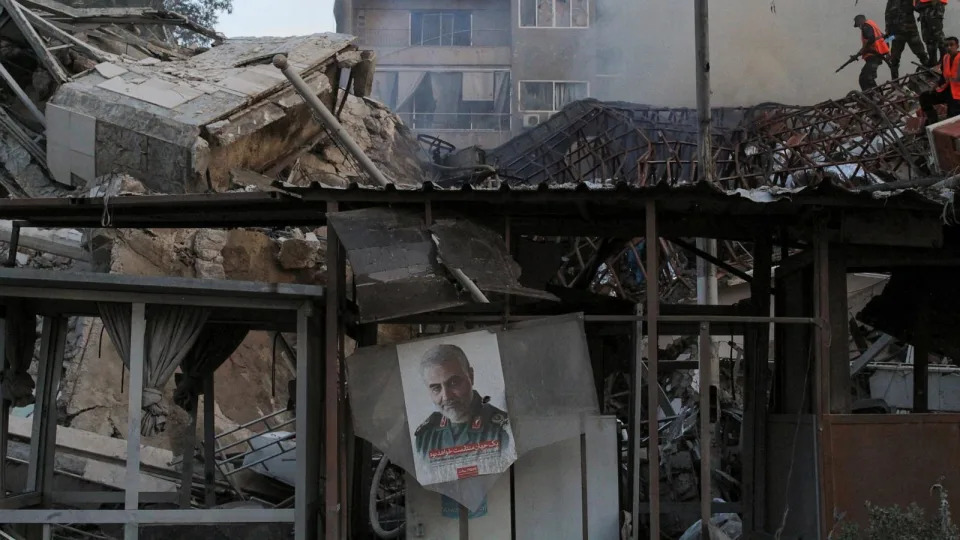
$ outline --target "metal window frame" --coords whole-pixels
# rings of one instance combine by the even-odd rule
[[[473,47],[474,40],[473,35],[474,29],[473,10],[411,10],[409,13],[409,47]],[[423,30],[425,25],[423,20],[429,16],[436,16],[440,17],[439,40],[439,44],[424,44],[424,39]],[[469,18],[469,43],[466,45],[457,45],[454,43],[457,32],[456,27],[457,14],[461,11],[467,11]],[[443,18],[447,16],[451,17],[451,31],[449,35],[450,44],[444,44]],[[415,29],[413,23],[413,17],[416,13],[421,19],[420,26],[419,43],[415,43],[412,38]]]
[[[123,524],[125,539],[137,539],[141,526],[265,523],[294,523],[297,540],[316,540],[321,506],[321,431],[327,428],[321,420],[323,386],[320,360],[321,352],[323,304],[327,302],[328,289],[323,287],[172,278],[137,277],[107,274],[74,274],[16,269],[0,269],[0,300],[44,301],[49,312],[44,314],[37,407],[31,439],[31,455],[26,492],[0,499],[0,519],[3,523],[39,525],[47,535],[54,524]],[[295,311],[298,337],[297,365],[298,441],[303,451],[297,453],[297,506],[293,510],[276,508],[140,510],[140,504],[166,498],[175,499],[179,494],[140,493],[140,425],[145,355],[147,304],[190,305],[243,310]],[[130,376],[125,491],[113,493],[93,493],[89,497],[123,501],[123,510],[67,510],[50,508],[59,501],[79,500],[89,495],[53,490],[53,458],[56,446],[56,380],[60,370],[53,368],[62,357],[66,314],[79,307],[88,312],[98,302],[131,303]],[[7,318],[3,318],[1,342],[7,340]],[[0,439],[6,440],[6,423],[0,423]],[[16,316],[16,312],[10,311],[4,317]]]
[[[518,9],[518,28],[539,28],[544,29],[573,30],[582,30],[590,28],[591,24],[591,5],[590,0],[584,0],[586,9],[587,20],[585,26],[573,26],[573,0],[570,0],[570,26],[564,27],[556,26],[556,4],[557,0],[550,0],[553,11],[553,23],[548,26],[540,26],[539,16],[538,0],[531,0],[534,4],[535,10],[534,12],[535,16],[534,25],[524,25],[522,16],[524,0],[517,1]]]
[[[518,111],[522,113],[548,113],[552,114],[557,112],[563,108],[556,108],[557,102],[557,97],[556,84],[585,84],[587,91],[586,97],[589,98],[591,93],[589,81],[581,80],[540,80],[530,79],[528,80],[522,80],[518,81],[517,99],[518,105]],[[525,109],[523,105],[523,93],[522,89],[524,83],[551,83],[553,86],[553,110],[533,109]]]

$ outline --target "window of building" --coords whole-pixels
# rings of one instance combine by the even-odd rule
[[[467,130],[492,131],[510,131],[510,71],[420,71],[410,70],[405,71],[377,71],[374,76],[373,98],[382,102],[394,110],[409,128],[420,131]]]
[[[589,0],[520,0],[520,27],[527,27],[582,28],[589,27]]]
[[[411,29],[410,44],[414,46],[472,46],[472,17],[470,11],[446,11],[442,12],[411,12]]]
[[[524,111],[551,112],[558,111],[570,103],[588,97],[588,83],[584,82],[554,81],[521,81],[520,86],[520,109]]]

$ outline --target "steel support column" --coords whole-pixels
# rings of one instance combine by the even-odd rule
[[[930,346],[928,322],[929,303],[926,298],[917,298],[919,315],[916,319],[915,324],[913,344],[914,349],[913,382],[913,413],[924,413],[929,412],[929,374],[928,376]]]
[[[823,418],[830,410],[830,330],[831,326],[830,293],[830,283],[831,277],[829,261],[829,244],[823,227],[818,227],[813,245],[814,256],[813,261],[813,281],[814,317],[819,320],[814,332],[814,369],[813,388],[814,392],[813,409],[817,425],[816,433],[817,463],[820,479],[819,485],[821,496],[820,530],[823,538],[827,538],[829,529],[828,521],[833,517],[833,510],[828,508],[824,494],[831,492],[829,470],[830,466],[828,452],[826,452],[822,436]]]
[[[145,338],[146,328],[145,303],[133,303],[131,309],[130,361],[130,376],[128,394],[128,420],[127,453],[125,485],[125,510],[139,510],[139,488],[142,402],[145,358]],[[124,528],[124,540],[136,540],[139,536],[139,526],[135,523],[127,523]]]
[[[188,405],[189,409],[187,412],[190,416],[190,424],[188,433],[184,441],[181,468],[181,484],[180,489],[179,504],[182,509],[189,509],[191,505],[194,470],[194,458],[196,446],[196,434],[199,400],[199,396],[193,391]]]
[[[2,385],[0,385],[0,498],[5,497],[7,484],[6,471],[8,443],[10,403],[3,394]],[[8,370],[10,369],[6,354],[7,348],[7,343],[11,338],[7,330],[9,328],[8,321],[11,316],[9,307],[3,308],[3,317],[0,321],[0,381],[2,381],[4,376],[9,375]]]
[[[633,324],[632,392],[630,393],[629,458],[628,470],[630,475],[629,489],[634,528],[633,538],[637,540],[639,532],[639,518],[641,511],[640,505],[641,433],[643,422],[643,411],[642,388],[645,374],[649,376],[643,368],[643,306],[639,303],[635,308],[637,319]]]
[[[649,538],[660,539],[660,488],[658,415],[659,371],[658,346],[659,336],[658,329],[659,307],[659,251],[656,247],[659,243],[656,208],[655,201],[647,201],[646,206],[646,230],[645,235],[647,244],[646,255],[647,280],[646,297],[648,364],[647,393],[648,449],[648,486],[650,514],[649,529]],[[639,528],[635,523],[634,530],[634,539],[639,540]]]
[[[215,381],[213,373],[208,373],[204,380],[204,420],[203,425],[204,443],[203,447],[204,451],[203,461],[204,465],[204,504],[208,508],[216,507],[216,439],[215,416]]]
[[[342,469],[345,465],[343,447],[344,438],[341,430],[342,408],[341,391],[343,387],[340,352],[343,333],[340,316],[345,286],[345,258],[336,231],[331,227],[327,228],[327,288],[326,293],[323,366],[325,371],[324,380],[325,441],[324,516],[325,540],[345,539],[343,527],[345,510],[341,487],[345,473]],[[327,203],[327,214],[338,211],[338,203]]]
[[[52,485],[57,416],[56,397],[61,373],[66,321],[61,317],[44,317],[42,327],[42,337],[36,393],[36,398],[30,448],[30,461],[26,486],[26,492],[37,491],[43,493],[46,500]]]
[[[56,398],[59,386],[66,333],[66,319],[56,315],[55,317],[44,317],[43,321],[33,426],[31,437],[30,460],[26,485],[26,493],[35,492],[41,494],[41,503],[49,506],[52,502],[53,479],[55,460],[57,417]],[[33,527],[28,528],[28,538],[50,538],[51,526],[44,524],[40,529]]]
[[[297,480],[295,491],[295,540],[316,540],[320,529],[318,521],[321,505],[320,479],[321,472],[323,416],[322,411],[323,397],[322,330],[315,308],[312,304],[305,304],[298,312],[296,358],[297,373],[296,384]]]
[[[766,422],[769,403],[766,397],[769,384],[769,359],[770,325],[751,325],[745,336],[744,419],[743,426],[743,477],[744,525],[747,531],[762,530],[765,519],[765,481],[766,461],[764,452],[766,437]],[[771,307],[772,243],[769,237],[761,236],[755,241],[754,254],[754,278],[751,284],[751,308],[754,316],[769,316]]]
[[[712,382],[713,365],[712,342],[710,335],[709,323],[701,323],[699,339],[700,399],[700,497],[701,537],[705,540],[712,540],[710,525],[712,514],[712,476],[713,450],[716,416],[719,407],[715,400],[718,396],[717,389]]]

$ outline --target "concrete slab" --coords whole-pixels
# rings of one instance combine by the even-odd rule
[[[128,70],[115,64],[106,62],[95,65],[95,68],[99,74],[108,79],[122,75],[128,72]]]
[[[85,480],[119,489],[124,489],[126,470],[122,463],[126,457],[126,440],[115,439],[80,430],[61,426],[57,428],[56,439],[58,457],[65,453],[83,458],[84,464],[81,475]],[[152,447],[142,446],[141,451],[141,465],[171,470],[169,463],[173,461],[173,452]],[[141,472],[139,482],[139,490],[144,491],[167,492],[176,491],[178,483]],[[32,427],[32,419],[10,415],[10,437],[29,440]]]
[[[96,118],[76,111],[70,111],[69,120],[69,147],[72,151],[92,157],[95,156],[96,140]]]
[[[48,139],[47,150],[47,165],[54,180],[65,185],[71,185],[71,171],[70,160],[71,150],[65,145],[57,144]]]
[[[185,97],[171,90],[153,88],[148,85],[149,79],[140,84],[134,84],[121,78],[113,78],[97,85],[98,88],[110,91],[166,108],[172,109],[188,101]]]

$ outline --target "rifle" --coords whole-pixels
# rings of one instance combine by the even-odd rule
[[[846,67],[859,59],[859,53],[856,55],[852,56],[842,65],[834,72],[838,73]]]
[[[847,61],[836,70],[835,73],[838,73],[846,67],[860,58],[859,54],[850,57]],[[890,65],[889,55],[882,55],[881,58],[885,64]]]

